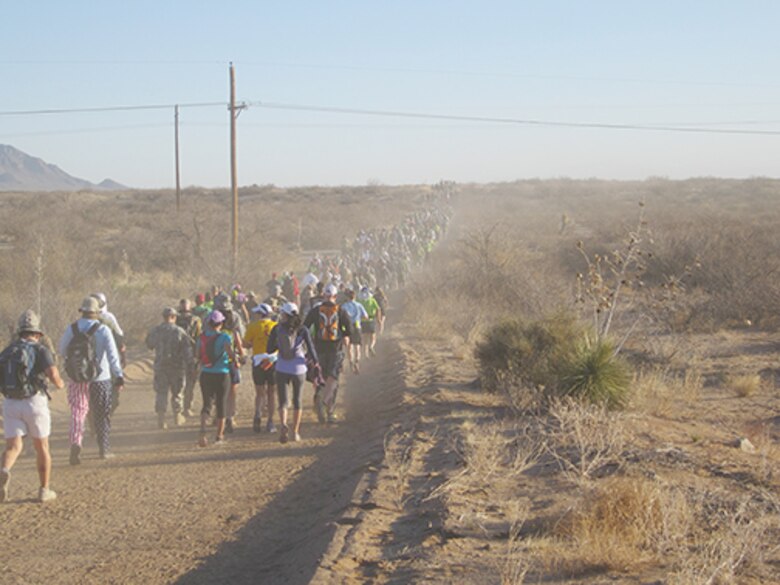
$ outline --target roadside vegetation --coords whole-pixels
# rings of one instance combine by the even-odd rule
[[[461,186],[456,232],[436,260],[436,271],[415,283],[409,310],[419,339],[452,347],[451,358],[479,376],[471,386],[496,400],[453,426],[451,440],[460,461],[431,495],[445,506],[447,535],[465,539],[480,533],[491,542],[504,541],[498,552],[492,545],[492,572],[499,583],[535,583],[549,578],[596,583],[598,575],[627,576],[671,584],[763,583],[778,579],[780,512],[777,447],[780,433],[776,392],[780,294],[780,207],[780,182],[764,179],[740,181],[705,179],[677,182],[657,179],[633,183],[590,181],[531,181],[489,186]]]

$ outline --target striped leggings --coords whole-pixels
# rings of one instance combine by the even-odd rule
[[[92,411],[93,421],[97,437],[98,445],[101,451],[106,453],[109,449],[110,421],[112,398],[112,384],[110,380],[87,383],[68,382],[67,397],[71,411],[70,432],[69,436],[71,445],[82,445],[84,433],[84,425],[87,414]]]

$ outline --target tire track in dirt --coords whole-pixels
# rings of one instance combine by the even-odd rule
[[[345,512],[352,504],[353,495],[361,481],[381,464],[384,455],[383,441],[403,388],[401,372],[403,365],[402,357],[395,341],[387,339],[381,346],[379,357],[366,361],[359,377],[351,376],[346,389],[347,420],[341,423],[334,441],[258,514],[247,521],[232,540],[221,545],[218,551],[195,569],[176,581],[181,585],[196,585],[220,581],[238,584],[274,583],[296,585],[310,582],[339,526],[345,522]]]

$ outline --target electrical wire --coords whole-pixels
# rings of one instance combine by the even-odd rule
[[[454,121],[525,125],[529,126],[623,130],[694,133],[744,135],[762,135],[773,136],[780,135],[780,131],[764,130],[711,128],[688,126],[671,126],[628,124],[573,122],[496,117],[422,113],[385,110],[376,110],[307,105],[279,103],[275,102],[245,102],[250,106],[270,109],[370,116],[377,116]]]

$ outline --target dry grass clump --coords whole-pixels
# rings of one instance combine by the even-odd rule
[[[777,546],[770,538],[770,533],[779,527],[777,515],[766,515],[767,511],[747,500],[734,505],[731,496],[722,500],[715,494],[690,492],[658,481],[639,477],[620,477],[603,481],[584,493],[577,505],[557,526],[554,534],[570,541],[576,551],[576,560],[587,565],[605,567],[618,571],[628,571],[643,566],[667,566],[670,584],[683,585],[721,584],[734,583],[737,576],[749,570],[760,574],[768,568],[762,565],[765,554]]]
[[[559,524],[555,533],[571,540],[575,544],[579,561],[593,565],[600,565],[623,571],[635,566],[657,561],[660,554],[680,547],[694,522],[694,513],[683,494],[658,482],[643,478],[619,477],[605,480],[584,493],[577,507]]]
[[[755,395],[761,388],[761,379],[758,374],[752,375],[748,374],[742,375],[737,375],[731,374],[726,376],[724,382],[724,386],[735,393],[739,397],[747,397]]]
[[[696,368],[688,368],[680,375],[676,375],[665,368],[643,369],[636,373],[632,385],[630,404],[633,409],[661,417],[671,417],[674,412],[674,404],[681,400],[689,405],[695,403],[699,400],[703,387],[703,376]]]

